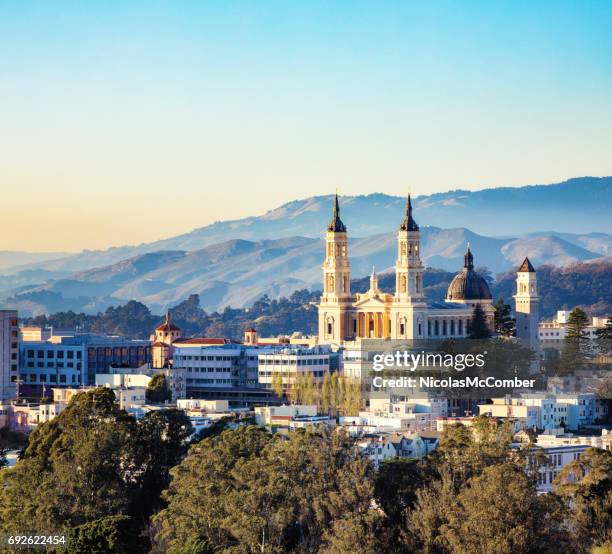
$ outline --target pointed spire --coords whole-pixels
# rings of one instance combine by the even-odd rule
[[[473,270],[474,266],[473,261],[473,256],[470,250],[469,242],[468,241],[466,252],[464,256],[464,268],[469,270]]]
[[[536,272],[528,257],[525,257],[524,261],[523,262],[518,270],[519,273],[527,272],[528,273],[534,273]]]
[[[375,271],[375,267],[373,265],[372,272],[372,273],[370,277],[370,291],[374,293],[378,293],[378,279],[377,275]]]
[[[419,226],[415,221],[412,216],[412,210],[411,197],[409,193],[407,197],[406,207],[406,211],[405,216],[400,226],[400,230],[405,231],[419,231]]]
[[[328,227],[328,231],[339,232],[346,232],[346,227],[339,217],[340,210],[338,196],[337,191],[335,195],[333,210],[332,213],[332,219]]]

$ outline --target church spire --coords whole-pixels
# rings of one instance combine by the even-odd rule
[[[413,219],[412,214],[412,207],[410,194],[408,194],[407,199],[405,216],[400,226],[400,230],[405,231],[419,231],[419,227],[415,220]]]
[[[536,273],[535,272],[535,270],[528,257],[526,257],[518,270],[518,272]]]
[[[464,256],[464,268],[469,270],[473,270],[474,268],[473,260],[473,256],[470,250],[469,242],[468,241],[466,252]]]
[[[340,218],[339,214],[340,212],[338,197],[338,195],[336,192],[332,214],[332,219],[328,227],[328,231],[339,232],[346,232],[346,227]]]

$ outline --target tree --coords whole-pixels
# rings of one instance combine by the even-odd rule
[[[279,371],[274,371],[272,374],[272,378],[271,387],[272,391],[280,398],[282,398],[284,393],[283,386],[283,382],[282,373]]]
[[[156,548],[167,553],[182,552],[185,544],[203,544],[203,550],[252,553],[264,552],[346,552],[349,546],[355,548],[355,537],[368,537],[381,518],[373,506],[373,473],[369,462],[356,453],[344,434],[335,432],[293,431],[284,439],[251,426],[223,432],[220,436],[204,440],[193,447],[187,456],[173,471],[174,477],[165,496],[168,506],[153,518]]]
[[[526,474],[523,467],[511,462],[486,467],[480,475],[472,478],[466,487],[462,488],[448,513],[448,521],[441,529],[442,542],[454,553],[507,552],[538,552],[550,547],[561,523],[560,519],[552,516],[548,508],[548,499],[538,496],[534,483]]]
[[[160,491],[168,486],[170,467],[177,464],[185,449],[184,441],[191,431],[191,424],[184,414],[175,410],[163,410],[151,413],[138,421],[118,407],[113,391],[104,387],[76,394],[65,409],[54,419],[38,426],[31,434],[22,459],[9,471],[0,471],[0,530],[4,532],[74,532],[80,537],[98,536],[94,531],[121,521],[121,529],[125,525],[131,526],[130,533],[137,537],[152,510],[159,506]],[[109,520],[109,516],[125,516],[129,519]],[[142,548],[147,549],[147,540],[140,540]]]
[[[187,448],[186,441],[193,432],[193,428],[190,419],[183,411],[175,409],[151,411],[138,421],[137,434],[135,445],[139,450],[138,454],[147,470],[141,475],[138,499],[134,504],[133,516],[140,519],[147,519],[160,505],[161,492],[169,485],[171,479],[170,470],[179,463],[186,453]]]
[[[603,328],[597,329],[596,333],[597,339],[597,345],[600,352],[605,355],[609,355],[612,354],[612,318],[608,318]]]
[[[587,315],[581,308],[574,308],[569,315],[561,358],[559,368],[560,373],[565,374],[572,373],[574,370],[579,369],[585,364],[589,348],[589,339],[585,332],[585,330],[589,323]]]
[[[0,490],[0,527],[5,531],[56,531],[80,525],[110,515],[127,514],[137,497],[139,477],[144,470],[133,440],[137,433],[136,420],[117,407],[114,394],[110,389],[100,388],[75,395],[64,411],[51,421],[39,426],[32,432],[22,460],[9,472],[3,472]]]
[[[589,448],[580,457],[564,467],[554,481],[554,490],[563,500],[571,513],[569,520],[571,532],[577,544],[581,545],[598,546],[612,542],[612,453],[602,449]]]
[[[490,337],[490,330],[487,322],[485,313],[480,304],[476,304],[473,311],[471,320],[470,331],[470,335],[469,335],[471,339],[486,339]]]
[[[159,403],[163,403],[172,399],[172,394],[167,385],[166,377],[164,373],[158,373],[153,376],[148,385],[146,391],[146,398],[148,402]]]
[[[511,306],[505,303],[503,298],[501,296],[494,306],[494,328],[497,335],[501,337],[508,337],[515,336],[515,321],[511,316]]]
[[[133,530],[134,525],[130,517],[120,515],[104,517],[71,529],[67,532],[68,546],[66,551],[72,554],[109,554],[119,552],[143,552],[142,542]]]

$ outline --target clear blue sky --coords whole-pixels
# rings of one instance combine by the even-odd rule
[[[101,247],[158,239],[218,220],[256,214],[292,199],[332,192],[338,186],[344,195],[379,191],[403,195],[409,186],[416,195],[451,189],[553,182],[577,175],[612,175],[612,2],[567,1],[279,2],[52,2],[0,1],[0,181],[3,191],[3,218],[15,232],[0,234],[0,249],[56,250]]]

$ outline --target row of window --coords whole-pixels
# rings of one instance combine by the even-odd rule
[[[231,361],[236,360],[240,358],[239,356],[195,356],[191,355],[187,356],[183,355],[178,355],[174,356],[174,361]]]
[[[195,367],[190,367],[188,368],[183,368],[188,372],[213,373],[228,373],[232,370],[229,368],[221,368],[201,367],[203,368]]]
[[[35,358],[41,359],[45,357],[45,351],[46,353],[46,358],[52,359],[56,357],[59,359],[65,359],[63,358],[71,359],[75,359],[75,351],[71,350],[66,351],[62,350],[36,350],[28,349],[26,352],[26,358],[31,359]],[[76,351],[76,359],[82,359],[82,351]]]
[[[329,365],[329,358],[314,358],[310,359],[284,358],[278,358],[268,359],[260,357],[259,360],[259,365],[295,365],[302,366],[325,365]]]
[[[230,379],[187,379],[187,384],[232,384],[232,380]]]
[[[270,377],[276,372],[270,371],[261,371],[260,369],[259,373],[258,373],[260,377]],[[311,371],[313,372],[308,372],[310,373],[315,377],[323,377],[325,373],[324,371]]]
[[[71,383],[76,384],[81,382],[81,376],[78,374],[73,374],[69,375],[63,374],[58,375],[54,374],[28,374],[27,382],[34,383],[38,382],[41,383]],[[24,379],[27,375],[23,375]]]
[[[55,362],[51,361],[47,362],[36,362],[36,367],[34,361],[28,361],[26,365],[28,369],[29,368],[35,368],[33,367],[42,368],[65,368],[63,367],[72,368],[76,368],[77,370],[81,370],[81,362],[66,362],[64,365],[64,362]]]

